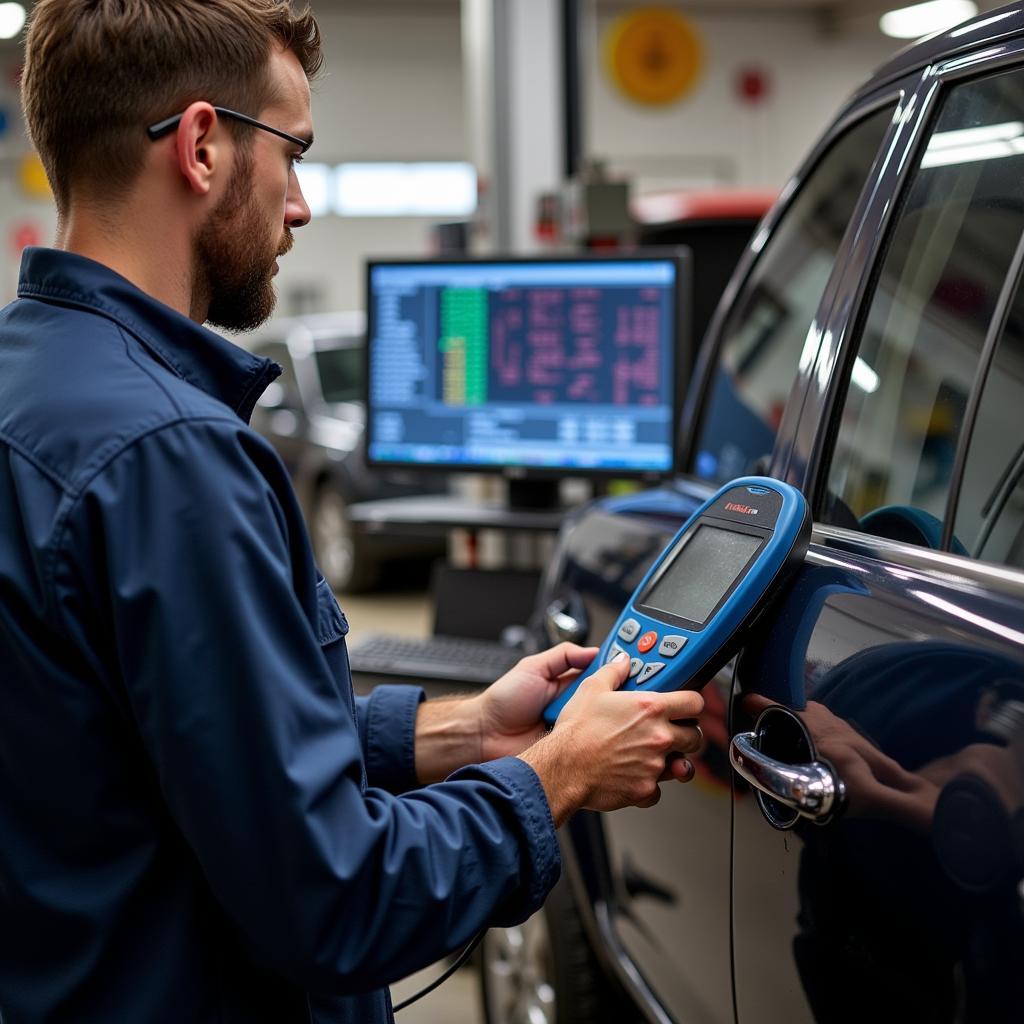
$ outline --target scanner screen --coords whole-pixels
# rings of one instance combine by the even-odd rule
[[[727,592],[762,543],[762,537],[701,525],[641,600],[642,607],[703,624]]]

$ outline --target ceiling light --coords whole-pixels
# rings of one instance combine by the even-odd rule
[[[994,124],[934,133],[929,142],[928,151],[935,151],[994,142],[1016,139],[1024,135],[1024,121],[1009,121]]]
[[[340,216],[435,216],[466,217],[473,213],[477,205],[477,181],[475,168],[469,163],[419,162],[415,163],[342,163],[335,169],[333,207]]]
[[[933,135],[921,162],[921,168],[939,167],[1019,155],[1024,152],[1024,122],[1013,121],[937,133]]]
[[[977,14],[977,4],[970,0],[931,0],[922,3],[888,12],[882,16],[879,23],[882,32],[891,37],[903,39],[914,39],[955,26]]]
[[[26,20],[26,9],[21,3],[11,2],[0,3],[0,39],[10,39],[16,37],[22,29]]]
[[[929,148],[924,155],[921,162],[922,169],[962,164],[981,161],[989,161],[1024,154],[1024,139],[1020,138],[965,146],[960,146],[934,151]]]
[[[851,377],[853,383],[868,394],[874,393],[879,385],[879,376],[859,355],[855,361]]]

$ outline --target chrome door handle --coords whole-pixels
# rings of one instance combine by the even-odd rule
[[[730,760],[733,767],[748,783],[768,796],[812,821],[824,823],[834,815],[845,799],[845,786],[828,765],[820,761],[793,765],[778,761],[760,752],[754,745],[756,734],[751,731],[734,735],[730,745]]]
[[[558,599],[549,604],[545,611],[545,625],[548,636],[552,643],[567,641],[580,644],[586,637],[588,630],[588,624],[570,612],[572,602],[562,599]]]

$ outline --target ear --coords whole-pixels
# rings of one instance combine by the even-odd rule
[[[214,175],[219,166],[227,157],[226,148],[228,144],[225,127],[220,122],[211,104],[203,101],[197,101],[190,105],[183,114],[175,135],[175,145],[178,167],[189,189],[197,195],[206,195],[210,191]]]

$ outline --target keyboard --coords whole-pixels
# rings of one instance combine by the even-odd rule
[[[522,656],[522,652],[496,642],[447,636],[420,638],[371,633],[349,648],[350,663],[354,672],[397,675],[427,679],[441,679],[480,684],[489,684],[510,669]]]

